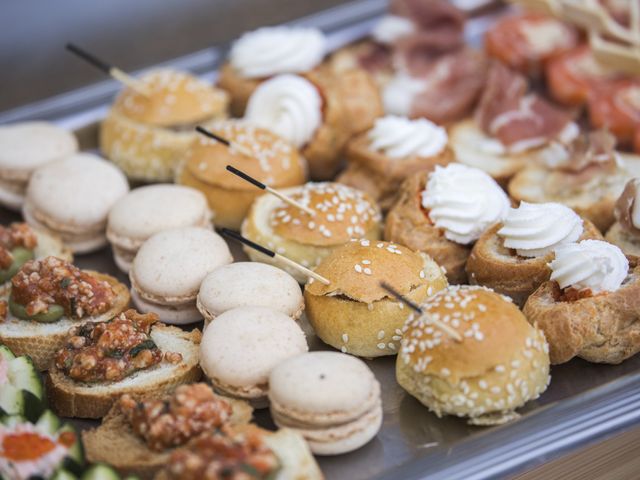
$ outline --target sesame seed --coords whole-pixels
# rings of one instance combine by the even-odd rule
[[[380,330],[377,335],[377,338],[380,339],[384,338],[385,334],[384,330]]]
[[[341,352],[343,353],[347,353],[347,348],[344,346],[341,347]]]
[[[342,339],[344,343],[348,343],[349,339],[349,338],[348,334],[344,333],[342,335]]]
[[[488,385],[486,381],[484,380],[480,380],[478,383],[479,387],[484,390],[488,388]]]
[[[357,264],[354,267],[355,271],[359,273],[362,273],[362,269],[363,270],[361,265]]]
[[[389,342],[388,345],[389,349],[394,350],[396,349],[396,345],[392,342]]]
[[[424,279],[425,277],[425,272],[421,270],[419,274],[420,278]]]
[[[500,387],[496,386],[492,386],[490,390],[492,394],[499,394],[501,390]]]
[[[504,373],[506,370],[504,366],[502,365],[498,365],[495,367],[495,371],[500,373]]]
[[[364,265],[370,265],[371,263],[371,261],[369,260],[363,260],[360,262]]]
[[[377,346],[378,349],[384,350],[386,347],[385,343],[378,343]]]
[[[371,275],[372,273],[371,269],[369,268],[364,268],[364,270],[363,270],[366,275]]]
[[[442,368],[441,370],[441,374],[444,376],[449,376],[450,374],[450,370],[446,368]]]

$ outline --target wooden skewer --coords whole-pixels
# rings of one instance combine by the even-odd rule
[[[424,313],[422,309],[416,304],[402,295],[385,282],[381,282],[380,286],[398,300],[402,302],[417,313],[423,315]],[[459,332],[445,323],[430,316],[427,321],[446,333],[456,341],[461,343],[463,339]]]
[[[312,216],[316,215],[316,211],[285,195],[277,190],[270,187],[247,174],[230,165],[226,165],[226,169],[237,176],[259,188],[272,194],[287,203],[299,209]]]
[[[315,279],[326,285],[330,285],[331,283],[328,279],[290,259],[252,241],[244,237],[239,233],[229,229],[223,228],[221,231],[223,235],[234,239],[261,253],[278,260],[306,275]]]
[[[240,144],[233,142],[210,131],[206,129],[201,126],[197,126],[195,130],[204,135],[221,143],[227,147],[240,153],[248,157],[253,158],[255,157],[255,154],[248,148]]]
[[[150,97],[151,93],[147,87],[142,82],[116,67],[112,66],[88,52],[73,44],[70,43],[66,45],[66,49],[113,78],[140,94],[146,97]]]

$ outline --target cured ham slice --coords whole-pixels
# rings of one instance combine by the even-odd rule
[[[554,18],[536,13],[526,13],[502,18],[488,31],[485,37],[485,45],[488,54],[496,58],[510,67],[528,75],[538,75],[547,61],[557,55],[575,47],[578,43],[579,38],[578,33],[574,28]]]
[[[620,143],[627,145],[631,144],[640,125],[640,80],[622,80],[602,85],[596,89],[589,100],[588,105],[590,121],[595,128],[606,128],[614,134]]]

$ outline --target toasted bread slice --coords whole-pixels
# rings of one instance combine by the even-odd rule
[[[317,464],[315,459],[302,435],[290,429],[286,428],[273,432],[260,429],[263,435],[264,440],[267,445],[275,454],[278,458],[281,466],[273,480],[323,480],[324,476]],[[157,480],[169,480],[170,478],[165,471],[160,471],[154,478]],[[239,429],[258,429],[254,424],[237,427]]]
[[[123,476],[130,475],[136,476],[144,480],[153,478],[155,473],[168,463],[170,455],[174,449],[158,452],[150,449],[144,440],[133,431],[130,423],[117,402],[107,414],[99,427],[82,433],[82,438],[87,458],[91,463],[101,462],[111,465]],[[231,424],[245,424],[250,422],[253,410],[247,402],[224,397],[232,407]]]
[[[161,396],[174,390],[177,385],[198,381],[201,376],[199,365],[199,347],[202,333],[196,329],[190,332],[162,324],[157,324],[152,327],[150,337],[163,352],[174,352],[182,354],[182,361],[176,365],[165,361],[153,367],[138,372],[120,381],[95,384],[77,382],[69,378],[53,366],[46,375],[46,386],[51,407],[59,416],[85,418],[100,418],[106,415],[114,403],[122,394],[129,394],[135,397],[150,396]]]
[[[65,246],[60,238],[43,230],[32,228],[37,238],[38,243],[34,251],[35,259],[42,259],[49,256],[54,256],[69,262],[73,262],[73,255],[70,249]],[[11,287],[11,282],[8,281],[0,285],[0,297],[8,297]]]
[[[92,271],[86,271],[100,280],[108,282],[112,287],[116,295],[113,305],[108,311],[103,314],[80,320],[76,320],[64,317],[55,322],[47,323],[18,319],[9,312],[5,321],[0,322],[0,343],[5,344],[18,356],[29,355],[32,359],[38,370],[43,371],[48,369],[56,352],[63,347],[67,338],[69,329],[76,325],[89,321],[94,322],[106,321],[117,315],[128,307],[130,300],[130,295],[127,286],[121,283],[115,277]]]

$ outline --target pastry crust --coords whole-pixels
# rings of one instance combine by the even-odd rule
[[[467,276],[464,268],[471,250],[470,246],[461,245],[447,239],[442,231],[433,225],[422,208],[420,194],[425,187],[429,172],[419,172],[406,180],[402,185],[398,199],[388,214],[386,219],[384,239],[394,242],[426,253],[445,269],[448,281],[452,284],[461,284],[466,282]]]
[[[561,301],[562,292],[556,281],[545,282],[530,296],[522,311],[530,322],[538,325],[544,332],[550,347],[550,357],[552,365],[564,363],[577,356],[591,362],[598,363],[618,364],[640,351],[640,268],[636,267],[618,290],[614,292],[608,292],[572,301]]]
[[[243,117],[250,97],[258,86],[266,79],[264,78],[251,78],[243,77],[229,62],[225,62],[219,70],[219,76],[217,82],[218,87],[228,92],[230,99],[230,111],[233,117]]]
[[[620,222],[615,222],[607,232],[605,236],[605,240],[619,247],[632,263],[637,264],[640,260],[640,238],[636,235],[626,230]]]
[[[453,151],[448,147],[435,156],[427,157],[412,156],[407,158],[393,159],[381,152],[371,150],[367,131],[350,140],[345,151],[345,156],[348,163],[346,170],[341,173],[337,181],[361,190],[367,193],[380,204],[383,211],[387,211],[393,206],[402,182],[408,177],[420,171],[432,172],[437,165],[444,166],[455,161]]]
[[[516,305],[522,307],[528,298],[539,286],[550,278],[551,271],[548,265],[554,258],[553,251],[542,257],[527,258],[519,256],[512,250],[504,247],[502,239],[497,233],[503,225],[499,223],[487,230],[476,242],[466,263],[466,270],[470,284],[485,286],[510,297]],[[602,235],[589,220],[584,219],[584,231],[578,241],[588,239],[603,240]]]

